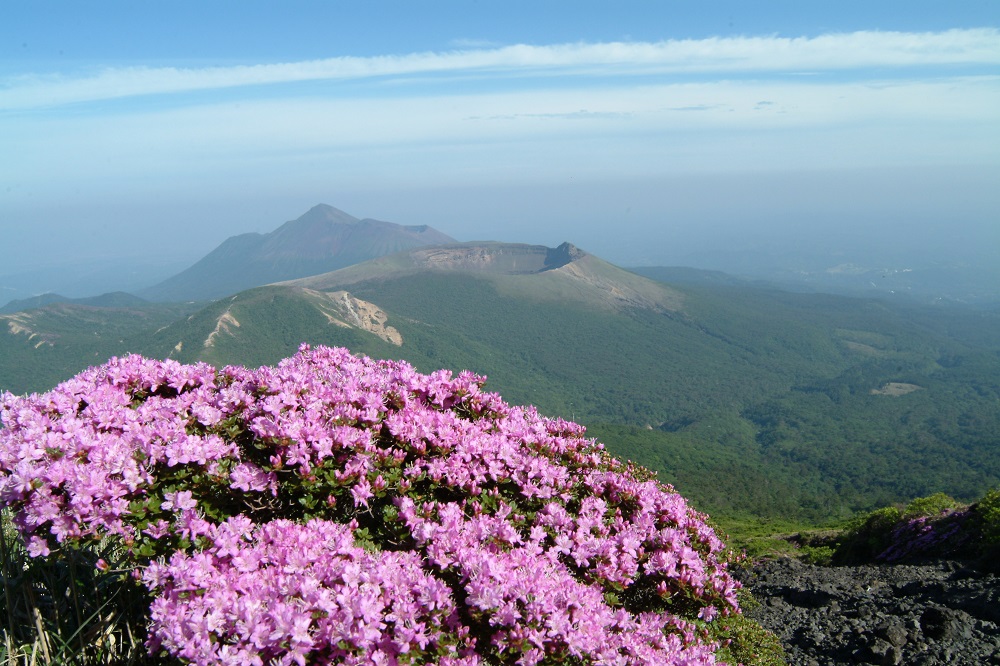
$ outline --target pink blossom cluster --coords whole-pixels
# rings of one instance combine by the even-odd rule
[[[305,347],[278,365],[253,371],[125,357],[87,371],[40,396],[3,396],[0,408],[0,504],[15,509],[15,522],[34,555],[58,554],[60,544],[109,537],[120,539],[153,593],[150,645],[196,664],[250,663],[441,664],[712,664],[716,647],[705,628],[718,616],[738,613],[737,584],[725,570],[723,545],[699,513],[644,470],[615,461],[575,423],[542,417],[531,407],[513,407],[481,389],[484,379],[469,372],[421,374],[405,362],[370,360],[341,349]]]
[[[243,515],[210,529],[212,546],[197,553],[175,552],[167,562],[154,562],[145,569],[144,578],[150,588],[159,592],[151,607],[151,620],[159,629],[150,647],[163,648],[185,660],[200,664],[331,663],[354,664],[386,664],[421,659],[448,666],[475,663],[448,587],[423,569],[420,556],[413,552],[366,552],[355,544],[349,526],[315,519],[304,525],[281,519],[259,526]]]
[[[470,519],[460,505],[450,504],[417,511],[411,500],[403,499],[401,514],[413,530],[430,561],[442,570],[453,571],[462,582],[466,595],[466,604],[473,617],[490,626],[492,646],[501,654],[512,652],[519,654],[518,664],[534,665],[543,662],[548,645],[557,644],[567,655],[596,664],[632,664],[713,663],[711,645],[697,642],[693,625],[668,612],[631,614],[623,608],[613,608],[605,602],[602,586],[587,583],[562,561],[563,549],[544,547],[547,540],[544,528],[534,528],[525,540],[508,524],[509,506],[490,516],[479,513]],[[427,520],[421,514],[436,513],[436,520]],[[663,631],[667,626],[678,631],[669,635]]]
[[[221,473],[220,462],[238,459],[239,449],[219,435],[205,430],[219,421],[222,411],[218,408],[228,397],[228,392],[216,387],[216,371],[208,365],[186,366],[173,362],[155,362],[133,356],[126,359],[114,359],[103,367],[90,369],[45,394],[23,398],[4,393],[0,407],[4,428],[0,433],[0,504],[17,508],[15,523],[28,540],[32,555],[47,555],[56,542],[97,538],[108,534],[120,536],[130,543],[140,536],[134,518],[134,502],[148,498],[150,488],[157,484],[157,470],[192,465]],[[183,502],[173,507],[178,513],[186,507]]]

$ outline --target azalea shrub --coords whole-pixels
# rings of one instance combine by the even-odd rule
[[[370,360],[336,348],[303,346],[293,358],[255,370],[124,357],[86,371],[41,395],[2,397],[0,503],[12,512],[14,524],[32,558],[54,558],[113,541],[117,560],[96,559],[95,568],[132,577],[149,591],[147,648],[154,654],[196,664],[577,664],[712,664],[726,647],[715,628],[739,617],[738,585],[726,570],[726,548],[705,520],[678,493],[641,468],[614,459],[577,424],[541,416],[531,407],[509,406],[472,372],[421,374],[406,362]]]
[[[997,546],[1000,542],[1000,488],[986,493],[979,502],[969,505],[963,504],[942,493],[912,500],[905,508],[885,507],[857,517],[846,528],[840,538],[832,559],[836,564],[855,564],[871,562],[898,563],[933,557],[954,557],[975,560],[981,560],[980,564],[995,568]]]

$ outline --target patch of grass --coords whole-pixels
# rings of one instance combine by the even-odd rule
[[[716,654],[718,661],[730,664],[751,664],[755,666],[787,666],[784,650],[778,638],[755,622],[747,618],[745,613],[760,605],[747,590],[740,590],[739,595],[740,606],[744,614],[718,619],[713,623],[712,637],[724,646]]]
[[[97,567],[98,561],[117,562],[119,550],[113,542],[106,541],[78,549],[67,548],[47,558],[30,558],[10,522],[7,510],[2,513],[2,537],[0,541],[0,574],[4,578],[0,594],[0,611],[3,615],[0,627],[0,666],[47,664],[71,664],[83,666],[146,664],[160,663],[148,656],[144,643],[146,636],[146,611],[149,602],[144,588],[131,576],[131,571],[115,570],[111,564],[104,572]]]

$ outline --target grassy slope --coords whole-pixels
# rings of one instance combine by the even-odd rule
[[[132,305],[125,307],[98,307],[69,303],[58,303],[42,308],[0,316],[0,391],[9,390],[18,393],[47,390],[89,366],[102,363],[112,356],[138,350],[137,336],[144,336],[184,315],[192,306],[172,304],[166,305]]]

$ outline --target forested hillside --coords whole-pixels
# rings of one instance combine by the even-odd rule
[[[551,298],[554,276],[477,276],[460,272],[426,271],[359,280],[349,285],[350,294],[397,334],[399,345],[352,322],[349,312],[337,311],[330,293],[293,286],[261,287],[216,302],[194,313],[97,310],[60,305],[19,314],[20,333],[5,332],[1,385],[14,391],[39,390],[106,356],[128,352],[217,364],[267,365],[293,353],[301,342],[342,346],[378,358],[406,358],[423,371],[466,368],[488,376],[487,386],[511,402],[536,404],[543,412],[582,422],[615,453],[651,467],[712,515],[775,517],[820,521],[939,491],[970,500],[1000,483],[1000,347],[998,313],[961,308],[902,307],[873,300],[784,292],[730,284],[688,285],[671,289],[669,307],[608,307],[597,300]],[[101,323],[95,316],[116,312]]]

